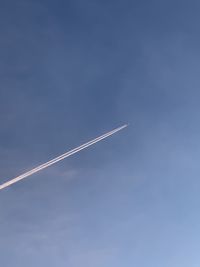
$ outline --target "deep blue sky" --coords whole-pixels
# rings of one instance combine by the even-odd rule
[[[199,212],[200,200],[200,166],[199,162],[200,146],[199,106],[200,92],[200,31],[200,5],[199,1],[155,0],[128,1],[73,0],[33,0],[1,0],[0,5],[0,175],[2,182],[7,180],[102,133],[127,122],[131,123],[129,128],[102,142],[62,162],[7,189],[0,192],[0,265],[4,267],[56,267],[134,267],[200,267],[200,216]]]

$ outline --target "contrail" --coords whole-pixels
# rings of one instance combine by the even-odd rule
[[[76,153],[98,142],[106,138],[123,129],[129,125],[126,124],[113,130],[94,139],[82,145],[63,154],[45,163],[38,166],[31,170],[12,179],[0,185],[0,190],[5,188],[27,177],[44,169]]]

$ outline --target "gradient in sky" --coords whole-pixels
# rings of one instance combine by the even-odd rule
[[[199,1],[155,0],[125,1],[75,0],[71,1],[33,0],[1,0],[0,5],[0,145],[0,169],[1,183],[25,171],[124,123],[129,122],[130,126],[125,130],[102,142],[44,171],[0,192],[0,265],[4,267],[56,267],[134,267],[200,267],[200,216],[199,212],[200,200],[200,166],[199,162],[200,146],[199,106],[200,92],[200,81],[199,76],[200,62]]]

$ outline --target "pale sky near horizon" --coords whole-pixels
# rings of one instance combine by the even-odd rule
[[[199,162],[200,146],[199,106],[200,92],[199,70],[200,66],[200,35],[199,31],[200,19],[200,1],[157,0],[125,1],[69,0],[34,0],[1,0],[0,8],[0,181],[4,182],[56,156],[93,138],[125,123],[130,123],[129,127],[108,139],[10,187],[0,192],[0,267],[80,267],[84,266],[91,267],[200,267],[200,217],[199,213],[200,199],[200,166]]]

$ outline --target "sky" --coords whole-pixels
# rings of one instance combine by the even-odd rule
[[[129,127],[107,139],[71,157],[0,192],[0,265],[6,267],[55,267],[123,267],[188,267],[200,267],[200,216],[199,212],[200,200],[200,166],[199,162],[200,146],[199,104],[200,92],[199,70],[200,66],[199,1],[157,0],[84,0],[47,0],[1,0],[0,8],[0,179],[2,183],[62,153],[125,123],[130,123]]]

